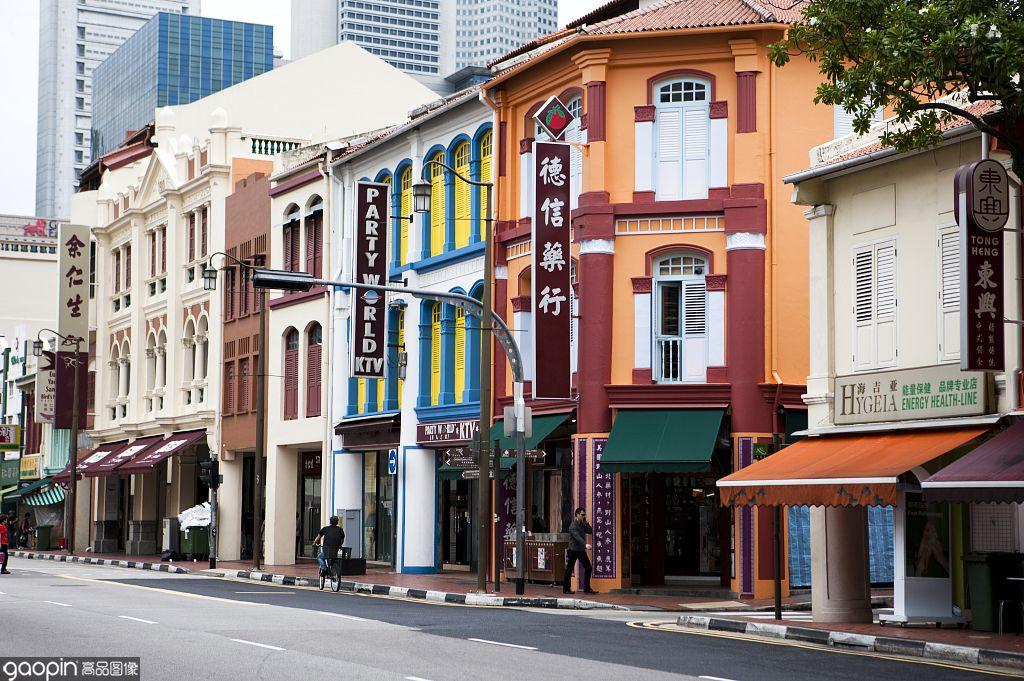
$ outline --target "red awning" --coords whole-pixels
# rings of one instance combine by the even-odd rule
[[[990,502],[1024,502],[1024,420],[1020,420],[1008,428],[998,433],[972,451],[922,482],[925,498],[932,500]]]
[[[85,477],[103,477],[120,472],[119,468],[127,463],[133,458],[146,450],[153,445],[163,440],[163,436],[157,435],[137,439],[128,445],[108,456],[81,472]]]
[[[101,445],[87,454],[85,453],[79,455],[77,461],[76,471],[79,476],[87,475],[94,467],[120,452],[127,445],[127,441],[123,440],[115,442]],[[57,474],[54,478],[56,482],[70,482],[71,476],[67,465],[64,470]]]
[[[136,455],[131,461],[117,469],[118,474],[143,474],[151,471],[161,462],[199,440],[205,437],[208,432],[204,429],[176,433],[164,440],[155,443],[148,449]]]

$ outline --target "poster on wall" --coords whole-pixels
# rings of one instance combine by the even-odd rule
[[[948,579],[950,575],[950,553],[949,506],[945,503],[932,503],[924,501],[921,492],[906,492],[906,530],[905,535],[906,557],[905,576],[911,577]]]
[[[357,185],[357,209],[354,276],[357,283],[373,285],[387,285],[387,198],[389,186],[382,183],[359,181]],[[352,377],[384,378],[386,359],[386,299],[383,292],[356,289],[354,293],[355,301],[351,327]]]
[[[535,202],[532,225],[532,270],[533,274],[532,315],[534,327],[532,337],[535,366],[533,385],[533,398],[565,399],[571,397],[570,340],[571,317],[570,296],[570,184],[569,180],[570,146],[564,143],[535,142],[533,156],[535,163],[533,178]]]

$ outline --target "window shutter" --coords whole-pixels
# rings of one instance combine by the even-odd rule
[[[248,412],[250,407],[249,397],[250,391],[250,361],[247,357],[240,361],[240,383],[238,393],[238,406],[240,412]]]
[[[431,316],[431,357],[430,396],[432,405],[437,405],[439,401],[441,377],[441,310],[440,303],[435,303],[432,309]]]
[[[157,267],[157,255],[156,251],[157,245],[157,239],[156,232],[151,232],[149,236],[150,254],[150,277],[154,277],[158,274]]]
[[[578,147],[570,146],[570,208],[574,209],[578,207],[578,200],[582,185],[582,153]],[[583,143],[583,134],[580,119],[576,118],[566,131],[564,138],[567,142],[576,143]]]
[[[223,394],[223,408],[225,414],[233,414],[234,384],[234,363],[228,362],[225,366],[225,388]]]
[[[307,374],[306,417],[321,416],[321,386],[322,364],[322,343],[310,343],[308,347]]]
[[[361,414],[365,412],[367,379],[363,378],[359,378],[357,381],[357,413]]]
[[[455,247],[459,248],[469,244],[471,216],[471,186],[460,180],[455,180],[455,207],[454,211],[455,225]],[[470,146],[468,142],[464,142],[457,147],[455,155],[456,161],[456,171],[466,177],[470,177]]]
[[[292,239],[293,237],[291,227],[291,223],[289,222],[284,225],[282,236],[283,240],[283,247],[282,251],[283,255],[283,260],[282,265],[285,270],[291,270],[291,257]]]
[[[234,268],[229,268],[225,275],[224,308],[224,315],[226,320],[232,319],[234,312],[234,289],[235,285]]]
[[[399,311],[397,320],[398,330],[398,337],[397,341],[400,353],[405,351],[405,315],[404,311]],[[401,408],[402,400],[402,391],[404,383],[403,379],[397,379],[397,399],[399,408]]]
[[[305,271],[310,274],[314,274],[315,250],[315,230],[314,217],[311,216],[305,219]]]
[[[131,249],[130,245],[125,247],[125,288],[129,289],[131,285]]]
[[[684,184],[683,199],[696,199],[707,198],[708,192],[707,184],[708,166],[708,109],[702,108],[689,108],[684,110],[684,163],[683,178]]]
[[[875,360],[873,349],[874,343],[874,250],[869,247],[855,253],[853,260],[854,278],[854,316],[855,324],[854,369],[859,370],[873,367]]]
[[[684,308],[683,317],[684,346],[683,351],[683,380],[704,380],[706,376],[707,354],[707,297],[705,281],[688,281],[683,283]]]
[[[456,308],[455,326],[454,369],[454,380],[455,402],[462,403],[463,399],[463,392],[465,388],[466,364],[466,319],[464,311],[460,308]]]
[[[323,212],[321,211],[315,214],[314,253],[314,276],[319,277],[323,276],[322,260],[323,256]]]
[[[288,348],[285,353],[285,419],[297,419],[298,391],[298,360],[297,356],[298,352],[298,348]]]
[[[411,169],[407,167],[401,176],[401,208],[400,233],[399,256],[399,262],[402,266],[408,262],[408,250],[409,220],[404,218],[412,217]]]
[[[960,283],[959,260],[959,235],[956,228],[939,233],[939,275],[940,279],[939,300],[939,357],[942,362],[959,360],[960,354]]]
[[[897,301],[896,278],[896,251],[895,244],[878,245],[876,252],[875,296],[876,312],[876,362],[879,367],[890,367],[896,365],[896,323]]]
[[[431,165],[429,170],[431,178],[430,235],[430,256],[437,255],[443,253],[445,234],[445,217],[446,213],[444,176],[443,169],[436,165]]]
[[[656,179],[657,199],[662,200],[676,200],[682,198],[682,110],[677,108],[667,108],[656,111]]]
[[[201,256],[206,257],[208,250],[208,209],[204,208],[201,212]]]
[[[685,336],[703,336],[706,332],[706,291],[704,282],[687,282],[685,286],[684,298],[685,312]]]
[[[486,132],[481,139],[480,148],[480,181],[485,182],[491,182],[493,138],[491,132]],[[486,209],[487,195],[488,187],[480,187],[480,202],[479,206],[480,214],[480,234],[482,239],[487,238],[487,217]]]
[[[115,293],[120,292],[120,285],[121,255],[120,250],[115,250],[114,253],[113,288]]]
[[[195,246],[195,214],[190,212],[188,219],[188,250],[189,262],[195,261],[195,255],[196,251]]]
[[[166,271],[167,237],[166,227],[160,228],[160,272],[165,273]]]
[[[834,105],[834,138],[844,137],[853,133],[853,124],[854,114],[846,110],[838,105]],[[877,108],[872,116],[872,122],[879,122],[883,120],[884,112],[882,108]]]

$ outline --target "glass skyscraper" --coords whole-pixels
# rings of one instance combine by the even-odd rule
[[[129,133],[153,121],[155,110],[161,106],[186,104],[273,69],[273,26],[159,12],[93,72],[93,111],[92,146],[94,158],[118,147]]]

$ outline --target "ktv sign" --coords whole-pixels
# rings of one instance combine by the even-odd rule
[[[357,213],[355,247],[355,281],[362,284],[377,285],[387,285],[387,198],[389,186],[383,183],[357,182]],[[351,339],[352,375],[357,377],[380,378],[385,377],[386,337],[386,303],[384,293],[370,290],[356,290]]]

